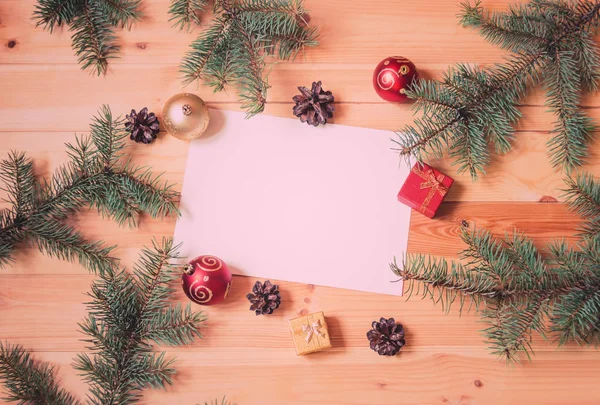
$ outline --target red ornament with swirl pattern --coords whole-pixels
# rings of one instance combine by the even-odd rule
[[[194,259],[184,266],[181,283],[186,296],[193,302],[200,305],[214,305],[223,301],[228,296],[232,281],[232,276],[225,262],[217,257],[208,255],[204,255]]]
[[[415,66],[409,59],[399,56],[393,56],[385,59],[378,64],[373,75],[373,86],[378,95],[384,100],[394,102],[407,102],[409,99],[406,94],[408,87],[419,77]]]

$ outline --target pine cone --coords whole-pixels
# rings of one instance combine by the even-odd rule
[[[125,124],[126,129],[130,132],[130,139],[136,142],[140,142],[146,144],[152,143],[157,138],[157,134],[160,132],[159,127],[159,121],[153,112],[148,114],[148,110],[145,106],[139,113],[132,109],[130,114],[125,116],[127,120]]]
[[[293,99],[296,104],[293,109],[293,114],[301,119],[302,122],[306,122],[310,125],[317,126],[320,124],[326,124],[328,119],[333,118],[334,104],[334,97],[331,91],[323,91],[321,81],[317,82],[313,82],[311,91],[305,87],[297,87],[301,94],[293,97]]]
[[[259,281],[256,282],[252,290],[252,293],[247,294],[247,299],[251,302],[250,310],[255,311],[256,315],[263,315],[272,314],[274,310],[280,306],[281,302],[281,296],[277,285],[273,285],[268,279],[264,284]]]
[[[394,318],[387,319],[381,318],[379,322],[375,321],[372,324],[372,329],[366,334],[370,342],[370,348],[375,351],[380,355],[389,356],[395,356],[405,344],[404,331],[402,324],[396,324]]]

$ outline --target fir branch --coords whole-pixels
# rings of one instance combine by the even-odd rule
[[[552,12],[551,16],[552,15],[561,16],[559,17],[566,18],[572,16],[575,11],[568,3],[564,1],[548,0],[531,0],[531,6],[537,10],[544,10]]]
[[[128,404],[136,401],[142,389],[149,387],[163,387],[171,383],[171,376],[175,373],[170,360],[166,360],[163,353],[151,353],[150,341],[177,345],[188,344],[201,335],[199,329],[206,318],[201,314],[193,314],[189,306],[184,312],[179,306],[169,307],[167,302],[174,289],[170,286],[175,277],[172,263],[178,255],[171,239],[165,239],[160,243],[154,242],[152,248],[143,250],[141,257],[134,270],[135,278],[124,270],[105,272],[99,281],[93,284],[91,294],[92,300],[88,305],[90,316],[80,325],[82,331],[89,336],[90,349],[94,353],[93,357],[83,354],[76,359],[75,368],[80,371],[91,387],[91,404]]]
[[[558,336],[560,345],[572,340],[580,343],[591,344],[600,342],[600,235],[598,231],[600,200],[600,186],[590,175],[582,175],[574,180],[569,179],[568,195],[571,208],[584,216],[589,234],[584,235],[576,245],[570,247],[565,241],[557,241],[549,245],[546,253],[539,252],[532,240],[516,232],[502,240],[494,237],[488,231],[476,229],[462,232],[462,238],[467,247],[460,255],[461,262],[449,264],[446,260],[426,257],[422,255],[410,256],[400,269],[395,262],[391,265],[392,271],[403,280],[408,298],[414,293],[431,299],[447,311],[454,302],[459,301],[461,310],[466,301],[470,302],[488,325],[484,332],[493,352],[511,361],[519,361],[519,353],[531,354],[530,338],[533,332],[545,335],[548,331]]]
[[[235,66],[231,49],[220,47],[212,56],[211,63],[207,64],[204,70],[203,78],[206,84],[213,88],[215,92],[223,90],[227,84],[234,82]]]
[[[32,171],[32,162],[22,154],[12,152],[8,159],[0,163],[0,179],[4,184],[3,189],[8,192],[8,201],[13,207],[0,211],[0,267],[12,261],[12,252],[22,243],[36,244],[40,250],[50,256],[72,261],[77,260],[91,271],[101,273],[111,268],[116,263],[110,255],[112,248],[105,247],[99,242],[88,242],[73,228],[63,223],[68,216],[87,206],[96,207],[103,216],[113,218],[120,225],[136,226],[138,215],[144,212],[155,218],[179,215],[175,201],[178,196],[170,184],[160,181],[160,175],[153,175],[149,168],[139,168],[122,161],[125,147],[124,139],[126,135],[121,118],[114,118],[109,108],[105,105],[93,120],[90,137],[77,137],[75,143],[66,145],[70,161],[57,169],[49,181],[37,182]]]
[[[97,4],[102,13],[107,16],[112,25],[121,28],[130,27],[134,21],[139,21],[141,17],[141,13],[137,10],[140,4],[140,0],[97,0]]]
[[[237,11],[244,13],[259,13],[267,15],[272,14],[286,14],[296,19],[301,19],[306,13],[303,2],[300,0],[282,0],[278,1],[268,0],[239,0],[234,6]]]
[[[600,55],[595,43],[588,32],[584,31],[578,36],[576,36],[568,47],[568,48],[573,50],[573,56],[577,65],[576,70],[579,74],[579,79],[584,92],[594,92],[598,90],[598,84],[600,80]]]
[[[46,216],[59,220],[67,218],[69,214],[76,212],[84,206],[87,199],[95,196],[102,185],[105,174],[101,171],[96,170],[87,174],[83,174],[77,170],[76,166],[69,162],[56,170],[49,182],[43,181],[39,191],[39,196],[37,199],[36,211],[31,215],[36,219],[41,219]]]
[[[234,65],[234,77],[239,86],[240,97],[242,101],[242,109],[246,110],[248,118],[264,111],[264,107],[266,103],[266,92],[268,88],[268,83],[262,77],[262,72],[265,67],[264,57],[261,54],[260,40],[254,37],[243,24],[235,21],[234,26],[235,33],[234,38],[234,51],[236,61]]]
[[[418,100],[414,108],[418,111],[424,111],[423,117],[415,120],[414,125],[409,125],[397,133],[397,138],[392,140],[401,147],[396,149],[403,157],[415,156],[420,162],[428,155],[441,156],[448,147],[451,154],[459,163],[461,171],[469,171],[474,180],[490,161],[486,145],[488,139],[495,141],[497,150],[503,151],[507,150],[513,131],[509,126],[519,118],[520,114],[516,108],[520,100],[524,96],[528,84],[537,82],[542,55],[529,55],[523,54],[512,57],[506,65],[497,65],[485,71],[470,69],[461,64],[449,69],[444,82],[437,84],[426,81],[421,81],[413,85],[407,93],[410,97]],[[470,94],[466,101],[461,93]]]
[[[57,26],[59,27],[65,24],[70,24],[81,9],[82,4],[81,0],[38,0],[35,9],[33,17],[36,21],[36,26],[42,26],[52,33],[53,29]]]
[[[191,50],[185,55],[180,68],[186,84],[202,79],[216,91],[222,91],[227,83],[233,85],[238,89],[243,108],[249,118],[263,111],[267,99],[268,79],[264,72],[266,67],[265,55],[275,55],[282,60],[292,59],[305,48],[317,45],[318,30],[314,27],[309,27],[304,17],[306,12],[302,0],[223,0],[215,2],[213,23],[191,45]],[[172,18],[180,28],[188,25],[193,18],[189,11],[190,1],[174,0],[171,9]]]
[[[165,182],[161,184],[160,180],[161,176],[156,176],[151,172],[149,168],[143,168],[131,166],[127,166],[121,171],[113,174],[120,188],[139,210],[145,212],[154,218],[169,217],[178,217],[179,211],[174,200],[179,196],[179,193],[173,190],[173,185]]]
[[[547,309],[548,297],[534,295],[523,305],[518,305],[510,303],[501,302],[492,311],[485,311],[484,316],[491,324],[485,331],[488,342],[491,345],[492,353],[504,357],[507,362],[514,362],[518,361],[517,353],[525,353],[530,359],[531,348],[529,343],[533,330],[543,335],[545,331],[543,321],[543,317]]]
[[[80,233],[76,232],[73,228],[60,222],[52,220],[46,218],[45,220],[35,221],[31,221],[24,230],[25,235],[28,240],[35,243],[40,250],[49,256],[72,262],[78,260],[82,266],[95,273],[100,273],[113,266],[116,260],[110,255],[114,247],[103,247],[101,242],[87,242]]]
[[[272,1],[256,0],[242,1],[237,5],[236,10],[239,14],[239,20],[246,29],[262,42],[261,47],[270,55],[277,53],[279,59],[284,60],[295,58],[297,54],[308,46],[312,47],[318,45],[317,39],[318,35],[316,27],[309,28],[305,21],[303,5],[297,1],[274,3]]]
[[[208,4],[208,0],[171,0],[171,4],[169,10],[169,14],[171,14],[170,22],[173,22],[173,27],[176,27],[182,30],[186,28],[190,28],[193,24],[200,25],[201,22],[198,14],[203,12]]]
[[[22,404],[53,405],[79,405],[79,402],[74,399],[70,394],[58,387],[54,374],[54,368],[45,363],[36,363],[27,351],[20,346],[15,346],[5,343],[0,342],[0,379],[6,386],[8,395],[5,400],[11,402],[18,402]]]
[[[3,201],[12,204],[15,216],[22,217],[26,215],[33,207],[35,203],[34,198],[34,188],[35,178],[33,172],[33,164],[32,160],[26,157],[24,153],[11,152],[8,159],[0,161],[0,179],[4,184],[0,189],[8,194],[8,198]]]
[[[594,126],[589,118],[585,116],[583,112],[579,107],[579,94],[580,82],[577,76],[573,77],[572,72],[577,70],[576,62],[571,51],[561,51],[557,50],[552,61],[547,66],[544,74],[547,100],[547,104],[557,117],[555,129],[550,133],[554,135],[548,142],[548,146],[552,159],[553,167],[562,166],[567,173],[577,166],[583,164],[587,149]]]
[[[469,68],[461,64],[450,68],[441,82],[429,81],[416,82],[407,94],[415,100],[415,112],[422,111],[424,115],[398,133],[398,150],[401,156],[414,156],[420,162],[430,155],[438,157],[447,151],[462,171],[469,171],[474,181],[491,161],[487,143],[491,142],[499,154],[509,152],[514,132],[513,126],[521,117],[519,110],[520,102],[529,89],[542,81],[547,92],[547,104],[558,117],[548,145],[553,165],[569,172],[584,162],[594,128],[590,119],[584,115],[578,105],[581,92],[597,88],[600,59],[595,45],[591,39],[598,28],[600,17],[600,3],[588,0],[575,5],[531,0],[524,4],[510,7],[508,12],[486,12],[479,1],[463,3],[461,24],[477,28],[488,41],[516,53],[505,62],[487,69]]]
[[[486,12],[481,5],[481,1],[477,0],[473,6],[468,2],[462,4],[463,10],[460,22],[463,27],[470,27],[479,29],[483,37],[493,44],[515,53],[531,51],[532,47],[537,48],[538,52],[543,50],[549,43],[547,38],[548,32],[548,24],[539,24],[540,18],[531,18],[535,16],[525,15],[525,8],[512,8],[509,13]],[[536,28],[541,28],[541,32],[537,32]]]
[[[189,304],[184,311],[179,305],[169,306],[169,300],[174,291],[172,285],[177,276],[174,270],[175,261],[179,258],[176,247],[171,239],[164,239],[160,242],[153,242],[152,248],[144,249],[132,275],[124,269],[118,269],[113,265],[100,274],[100,278],[92,284],[88,306],[88,315],[79,325],[91,353],[81,353],[75,358],[74,367],[91,387],[87,403],[93,405],[123,405],[137,403],[141,397],[142,390],[149,388],[162,388],[173,383],[172,376],[176,373],[171,359],[167,359],[164,352],[153,352],[151,342],[178,345],[190,344],[197,338],[201,338],[200,329],[207,318],[201,313],[193,313]],[[4,382],[10,395],[6,400],[14,402],[50,405],[80,405],[77,401],[56,384],[52,367],[45,364],[35,364],[28,352],[18,346],[3,345],[0,341],[0,381]]]
[[[512,263],[507,252],[503,248],[503,242],[493,237],[489,231],[475,228],[471,233],[464,229],[461,236],[463,241],[468,247],[460,253],[460,258],[463,260],[476,271],[486,275],[493,279],[496,283],[498,288],[503,291],[507,289],[512,270]]]
[[[600,336],[600,286],[596,285],[574,290],[560,300],[555,306],[552,316],[553,331],[559,333],[559,343],[564,344],[570,341],[575,341],[581,344],[595,344]],[[590,319],[596,319],[596,322],[590,322]]]
[[[122,156],[122,152],[125,147],[125,140],[128,134],[124,126],[125,120],[122,118],[114,118],[109,106],[103,105],[100,110],[99,114],[94,117],[90,126],[90,135],[93,143],[100,158],[101,163],[107,168],[115,164]]]
[[[192,343],[197,338],[201,338],[199,327],[207,318],[202,314],[192,312],[191,305],[188,304],[184,309],[179,306],[169,308],[163,311],[159,311],[155,313],[148,319],[146,329],[143,334],[147,340],[155,342],[157,344],[184,345]]]
[[[119,180],[118,175],[112,175],[106,182],[100,195],[90,204],[97,207],[98,211],[103,218],[109,218],[113,220],[120,226],[128,225],[131,229],[138,225],[140,210],[134,199],[128,191],[124,190]]]
[[[414,294],[430,298],[436,303],[440,303],[448,312],[454,301],[459,298],[461,311],[467,298],[471,298],[474,305],[478,306],[481,300],[481,296],[495,297],[503,293],[497,287],[493,279],[482,273],[467,270],[459,264],[453,263],[450,268],[447,262],[426,257],[422,255],[408,257],[402,268],[398,267],[395,261],[391,266],[392,271],[403,280],[408,283],[406,291],[409,298]]]
[[[72,46],[83,70],[89,69],[98,75],[105,74],[107,70],[108,60],[115,57],[119,50],[113,30],[118,27],[130,29],[134,21],[140,20],[141,14],[138,9],[141,0],[38,0],[33,16],[37,26],[41,26],[51,32],[56,26],[69,25],[72,32]]]
[[[223,47],[223,43],[229,39],[232,20],[228,17],[222,17],[216,18],[214,24],[198,37],[191,45],[192,50],[187,53],[181,65],[181,71],[184,75],[184,83],[188,84],[194,81],[203,79],[204,70],[211,61],[214,54]]]
[[[565,180],[567,187],[564,191],[568,202],[572,210],[584,218],[596,219],[600,218],[600,183],[598,185],[591,174],[583,174],[574,179],[567,177]]]
[[[452,133],[457,138],[452,146],[449,153],[450,157],[454,158],[458,166],[458,173],[469,172],[472,178],[477,178],[477,173],[485,173],[485,168],[489,163],[491,159],[489,154],[487,142],[483,127],[469,120],[462,120],[457,130]]]
[[[600,236],[600,217],[595,219],[591,219],[581,228],[582,232],[582,236],[583,235],[589,238],[595,238]]]
[[[75,52],[78,57],[78,61],[84,70],[90,68],[92,72],[101,75],[106,73],[109,58],[114,58],[119,48],[115,43],[116,39],[109,17],[102,12],[98,4],[89,0],[85,0],[82,14],[77,16],[71,25],[73,45]]]
[[[15,219],[14,213],[6,209],[2,209],[0,212],[0,267],[4,267],[14,261],[13,254],[16,244],[23,238],[20,231],[15,223]]]

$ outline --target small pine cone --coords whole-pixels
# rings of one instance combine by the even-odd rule
[[[326,124],[328,119],[333,118],[334,104],[334,97],[331,91],[323,91],[321,81],[318,82],[313,82],[311,91],[305,87],[297,87],[301,94],[293,97],[293,100],[296,104],[293,109],[293,114],[300,118],[301,122],[305,122],[316,127],[320,124]]]
[[[404,330],[402,325],[395,322],[394,318],[387,319],[381,318],[379,322],[375,321],[372,324],[372,330],[368,331],[367,336],[370,342],[370,348],[375,351],[380,355],[387,356],[395,356],[405,344],[404,334]]]
[[[256,282],[252,289],[252,293],[247,294],[247,299],[251,302],[250,310],[255,311],[256,315],[263,315],[272,314],[274,310],[280,306],[281,302],[281,298],[278,286],[273,284],[267,280],[264,284],[259,281]]]
[[[125,116],[127,120],[125,123],[125,127],[130,133],[130,139],[139,143],[150,144],[157,138],[157,134],[160,132],[159,127],[159,121],[153,112],[148,114],[148,109],[145,107],[137,113],[132,109],[130,114]]]

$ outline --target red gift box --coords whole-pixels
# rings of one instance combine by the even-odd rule
[[[406,181],[402,187],[398,195],[398,200],[428,217],[433,218],[448,192],[454,181],[453,179],[423,163],[417,163],[412,169]]]

